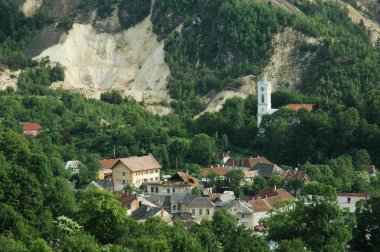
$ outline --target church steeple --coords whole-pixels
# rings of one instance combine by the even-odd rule
[[[258,126],[260,126],[261,120],[263,115],[266,114],[271,113],[271,94],[272,88],[271,84],[267,79],[265,75],[264,78],[258,82],[257,87],[257,91],[258,105],[257,109],[258,113],[257,116],[257,120]]]

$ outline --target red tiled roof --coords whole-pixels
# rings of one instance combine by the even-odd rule
[[[289,193],[285,190],[281,188],[277,189],[274,187],[267,187],[263,189],[258,193],[258,194],[254,196],[254,199],[261,199],[273,197],[275,196],[279,196],[284,199],[294,199],[294,196]]]
[[[206,168],[202,169],[202,177],[208,177],[211,172],[215,172],[216,174],[220,176],[224,176],[228,173],[228,169],[225,167],[213,167],[211,168]]]
[[[305,109],[310,112],[313,110],[313,104],[289,104],[283,107],[285,107],[286,108],[297,111],[301,109]]]
[[[293,170],[288,170],[281,174],[281,175],[285,181],[295,180],[299,180],[303,182],[305,182],[309,181],[309,180],[308,176],[301,171]]]
[[[349,197],[361,197],[365,198],[370,196],[370,194],[366,193],[337,193],[338,196]]]
[[[274,190],[274,188],[267,187],[260,191],[258,195],[257,194],[251,202],[250,202],[253,207],[253,211],[256,212],[263,212],[268,210],[274,208],[276,203],[283,200],[293,200],[296,198],[295,197],[283,189]],[[264,197],[257,196],[262,193],[262,194],[267,193]]]
[[[42,128],[40,124],[39,123],[35,123],[25,122],[22,125],[22,129],[23,131],[38,130],[42,130]]]
[[[182,179],[183,180],[179,182],[182,183],[192,186],[197,186],[198,184],[198,179],[191,176],[183,172],[178,172],[172,176],[169,180],[170,181],[175,181],[178,177]]]
[[[251,158],[239,160],[235,159],[230,159],[226,162],[226,166],[233,167],[245,167],[250,168],[254,167],[257,163],[265,163],[269,164],[272,162],[270,161],[264,157],[257,157],[255,158]]]
[[[103,159],[101,165],[102,169],[110,169],[115,165],[118,160],[119,162],[119,159]]]

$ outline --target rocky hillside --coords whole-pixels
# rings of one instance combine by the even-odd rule
[[[48,56],[52,62],[60,62],[65,68],[65,79],[61,82],[53,83],[52,88],[60,87],[79,91],[87,96],[98,98],[102,92],[115,89],[127,96],[131,96],[138,101],[143,101],[153,109],[162,113],[170,111],[168,105],[172,98],[182,100],[196,108],[194,112],[218,110],[226,99],[235,95],[244,97],[250,93],[255,93],[255,83],[264,74],[274,85],[275,90],[291,90],[298,89],[307,93],[313,93],[321,80],[331,73],[321,74],[317,67],[329,64],[327,60],[322,64],[321,59],[326,38],[332,32],[315,29],[314,22],[323,23],[322,8],[327,12],[336,7],[320,7],[306,1],[279,0],[238,2],[232,4],[212,2],[196,3],[181,1],[164,2],[160,0],[153,2],[142,0],[127,1],[47,0],[16,0],[15,2],[26,16],[32,16],[42,12],[54,16],[54,22],[46,25],[35,34],[26,47],[26,53],[38,60]],[[352,21],[369,29],[370,42],[375,45],[380,33],[379,18],[380,3],[375,0],[362,0],[360,1],[338,2],[338,9],[345,9]],[[240,8],[244,11],[245,18],[239,21],[240,15],[234,11]],[[266,17],[262,18],[254,13],[265,13]],[[178,108],[178,103],[174,103],[174,108]],[[325,26],[333,26],[329,22]],[[336,63],[335,58],[330,64]],[[331,23],[337,22],[331,19]],[[331,27],[331,31],[337,28]]]

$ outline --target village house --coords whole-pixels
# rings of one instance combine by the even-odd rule
[[[295,200],[295,197],[282,188],[277,189],[276,187],[267,187],[262,190],[250,201],[248,202],[252,205],[253,211],[253,225],[254,227],[258,225],[259,225],[259,221],[263,218],[269,216],[269,210],[275,208],[277,203],[281,201],[288,200]]]
[[[310,182],[310,180],[308,176],[302,171],[299,171],[297,167],[296,169],[292,170],[287,170],[281,174],[281,176],[284,180],[286,182],[293,181],[291,180],[296,180],[300,181],[305,184],[309,182]]]
[[[266,178],[270,178],[275,175],[279,175],[283,173],[285,171],[276,165],[271,163],[257,163],[254,167],[249,170],[252,171],[257,171],[259,175],[264,177]]]
[[[227,169],[232,169],[239,168],[243,170],[243,171],[247,171],[254,167],[256,164],[261,163],[271,164],[271,161],[270,161],[264,157],[261,157],[259,156],[254,158],[252,157],[244,159],[233,159],[231,158],[226,162],[225,167],[229,168]]]
[[[218,152],[216,155],[217,160],[219,164],[223,165],[230,159],[229,152],[225,153],[226,152]]]
[[[121,205],[127,209],[127,214],[130,215],[141,206],[144,205],[150,206],[153,207],[157,207],[156,205],[149,201],[144,198],[143,195],[135,194],[122,194],[118,199]]]
[[[215,205],[208,199],[204,197],[196,197],[191,200],[191,201],[187,203],[187,202],[182,204],[182,211],[185,212],[191,213],[192,215],[195,219],[195,221],[199,223],[203,218],[210,219],[211,219],[214,213],[215,207]]]
[[[112,178],[112,169],[113,167],[119,159],[103,159],[101,162],[101,168],[99,172],[99,180],[102,180],[108,178]]]
[[[185,193],[190,193],[193,188],[198,186],[198,179],[195,178],[183,172],[177,172],[168,179],[165,181],[148,182],[147,185],[147,194],[158,194],[162,195],[166,194]]]
[[[351,213],[355,212],[356,208],[356,203],[360,200],[364,200],[369,198],[370,196],[369,194],[365,193],[338,193],[337,196],[337,204],[343,209],[348,209]]]
[[[24,135],[34,137],[40,135],[42,132],[42,128],[40,124],[39,123],[23,122],[22,125],[22,130]]]
[[[131,215],[134,219],[141,223],[146,221],[149,218],[154,217],[158,217],[165,221],[166,223],[170,224],[172,223],[171,219],[172,217],[173,216],[162,208],[151,206],[146,205],[142,205],[136,209]]]
[[[79,160],[70,160],[72,161],[67,161],[64,165],[65,170],[67,170],[72,174],[78,174],[80,171],[80,166],[83,165]]]
[[[159,181],[160,177],[160,173],[161,165],[157,161],[152,155],[139,157],[135,156],[127,158],[120,158],[112,167],[112,178],[114,182],[114,191],[120,191],[124,189],[126,185],[131,185],[139,188],[142,183],[152,182],[155,181]]]
[[[254,216],[252,208],[252,205],[245,201],[237,200],[234,201],[229,203],[225,206],[222,208],[226,208],[232,215],[236,217],[238,224],[238,225],[242,225],[248,228],[253,230],[254,228]]]
[[[226,177],[226,175],[228,172],[230,170],[225,167],[224,167],[216,166],[218,167],[211,166],[210,167],[202,169],[201,175],[202,177],[202,181],[205,182],[209,181],[209,178],[210,174],[214,173],[219,179],[224,180]]]

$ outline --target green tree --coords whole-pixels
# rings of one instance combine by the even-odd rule
[[[366,251],[376,251],[380,246],[380,221],[378,217],[380,214],[380,192],[378,191],[372,194],[370,198],[366,200],[360,201],[357,203],[355,213],[357,221],[357,225],[353,232],[353,239],[351,245],[353,250]]]
[[[212,138],[205,134],[198,134],[193,137],[190,147],[191,160],[192,160],[197,163],[205,166],[210,164],[214,162],[216,149],[214,141]]]
[[[263,189],[267,186],[267,182],[265,178],[264,177],[259,175],[260,176],[256,176],[253,181],[252,186],[252,191],[253,195],[256,195],[259,191]]]
[[[32,242],[29,249],[30,252],[52,252],[53,250],[49,247],[47,243],[44,239],[39,238],[33,241]]]
[[[117,240],[122,235],[123,229],[127,219],[125,211],[112,193],[108,191],[90,190],[84,192],[80,201],[78,215],[80,224],[84,226],[85,230],[87,230],[103,243],[111,243]]]
[[[244,180],[245,176],[244,171],[240,169],[232,169],[234,170],[230,170],[226,175],[227,181],[228,179],[228,184],[234,192],[236,197],[240,197],[242,196],[242,192],[241,185]]]
[[[306,249],[304,243],[299,239],[295,239],[293,240],[282,240],[278,248],[274,251],[279,252],[307,252],[311,250]]]
[[[351,234],[354,222],[349,213],[344,211],[337,205],[335,189],[330,186],[316,183],[308,183],[301,192],[301,201],[296,202],[294,208],[289,208],[285,211],[280,209],[275,212],[273,216],[269,218],[268,223],[269,225],[268,238],[277,241],[299,239],[305,244],[307,248],[313,251],[344,251],[347,243],[351,238]]]

